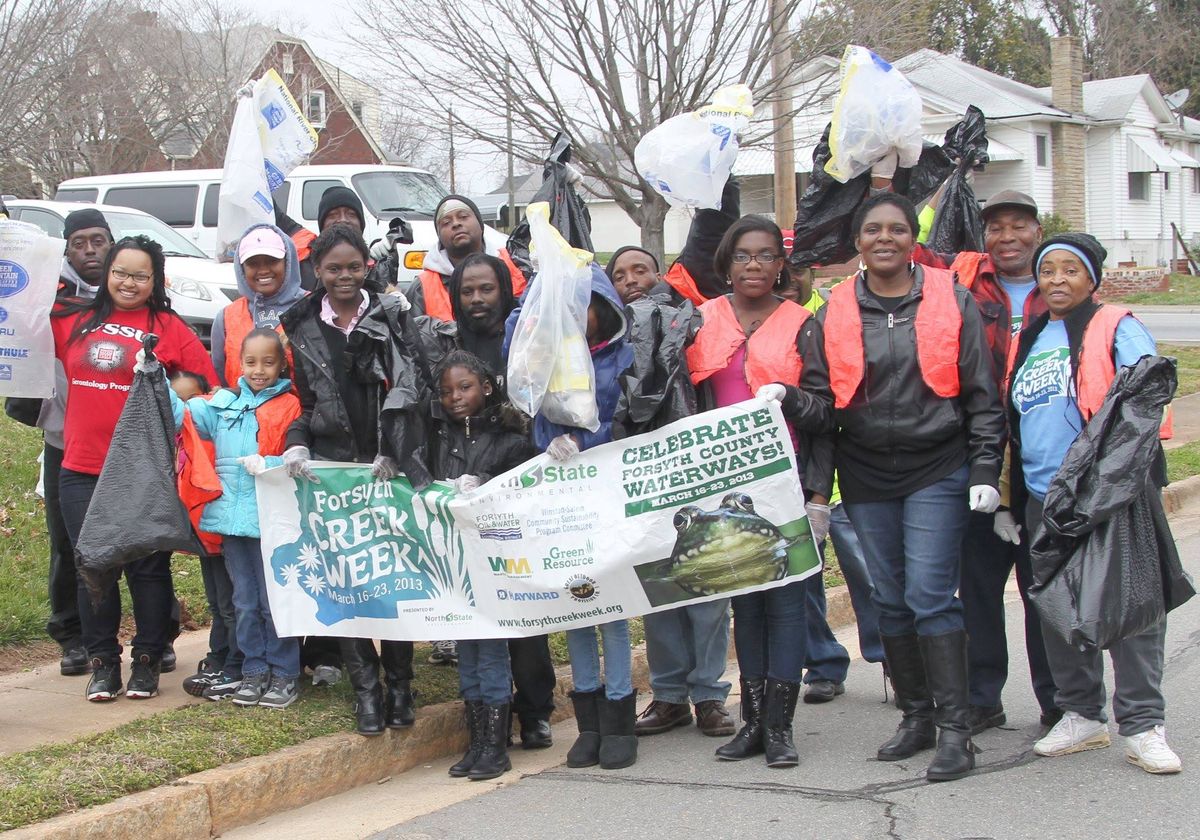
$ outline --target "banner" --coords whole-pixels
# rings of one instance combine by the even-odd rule
[[[819,572],[820,562],[805,515],[790,436],[777,404],[752,400],[678,421],[655,432],[596,447],[561,463],[542,454],[462,497],[441,482],[415,493],[404,478],[376,483],[366,465],[315,464],[319,483],[290,479],[281,468],[257,477],[263,555],[272,615],[280,636],[322,635],[409,640],[508,638],[583,627],[679,606],[787,584]]]
[[[49,315],[55,299],[66,243],[61,239],[48,236],[40,228],[28,223],[0,218],[0,397],[48,398],[54,396],[55,376],[55,350]]]

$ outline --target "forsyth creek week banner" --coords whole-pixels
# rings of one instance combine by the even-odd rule
[[[557,463],[544,454],[494,479],[470,494],[458,495],[442,482],[416,493],[403,477],[387,482],[372,481],[368,466],[333,463],[315,464],[319,483],[290,478],[279,468],[257,477],[263,554],[273,619],[282,636],[325,635],[406,640],[497,638],[534,635],[638,616],[662,609],[780,585],[816,574],[820,565],[805,514],[791,440],[778,405],[755,399],[681,420],[652,433],[612,442]]]

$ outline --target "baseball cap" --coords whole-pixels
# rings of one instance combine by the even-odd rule
[[[242,239],[238,248],[238,263],[244,263],[253,256],[264,255],[277,259],[283,259],[286,254],[286,248],[279,234],[270,228],[259,227],[251,230]]]
[[[1014,190],[1003,190],[990,197],[985,203],[981,211],[981,216],[985,221],[991,213],[1003,209],[1015,209],[1028,211],[1036,218],[1038,214],[1038,208],[1035,201],[1027,194]]]

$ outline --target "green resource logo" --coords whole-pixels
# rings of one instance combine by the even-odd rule
[[[488,561],[493,575],[514,578],[528,578],[532,576],[531,564],[527,558],[508,558],[496,556],[489,556]]]
[[[513,489],[526,489],[538,486],[542,484],[554,484],[584,481],[598,477],[598,468],[594,465],[583,465],[567,466],[552,464],[545,465],[537,464],[505,482],[504,486]]]
[[[552,548],[542,560],[542,567],[544,571],[570,569],[593,565],[595,560],[592,542],[590,538],[586,543],[585,547],[572,549],[556,547]]]

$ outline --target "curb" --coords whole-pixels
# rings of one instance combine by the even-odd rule
[[[1167,515],[1178,513],[1200,498],[1200,476],[1192,476],[1185,479],[1171,484],[1162,490],[1162,498],[1164,510]]]
[[[465,749],[467,740],[459,702],[453,701],[419,709],[412,729],[388,731],[383,736],[368,738],[349,732],[325,736],[263,755],[193,774],[156,788],[126,796],[109,803],[59,816],[5,833],[6,840],[94,840],[122,836],[172,837],[176,840],[208,840],[234,828],[397,774]],[[840,586],[826,590],[829,625],[835,630],[854,622],[854,617],[847,588]],[[573,685],[568,665],[557,669],[554,723],[574,716],[568,694]],[[633,683],[642,692],[648,691],[649,675],[644,644],[633,649]]]

